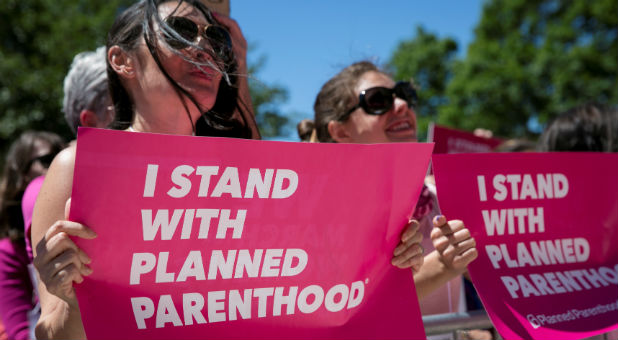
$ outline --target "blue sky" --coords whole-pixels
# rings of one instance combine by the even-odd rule
[[[231,17],[237,20],[248,42],[256,47],[249,53],[249,63],[261,56],[266,56],[266,62],[256,77],[268,85],[276,84],[288,89],[289,99],[282,109],[283,113],[297,112],[290,117],[294,124],[304,118],[313,118],[312,108],[314,100],[322,84],[344,67],[357,60],[370,59],[378,63],[385,63],[401,41],[413,38],[417,25],[421,25],[428,31],[442,37],[452,37],[458,42],[461,55],[465,54],[466,48],[473,38],[473,31],[481,15],[483,0],[437,0],[433,1],[419,0],[345,0],[319,1],[268,0],[264,1],[248,0],[230,0]],[[279,140],[298,140],[296,133],[293,128],[289,137]]]

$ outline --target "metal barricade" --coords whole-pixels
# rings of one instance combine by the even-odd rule
[[[467,339],[467,330],[478,329],[487,329],[491,331],[493,339],[502,339],[498,333],[495,330],[489,318],[484,310],[479,310],[467,312],[457,313],[439,314],[423,316],[423,322],[427,336],[451,333],[452,334],[451,339]]]
[[[437,335],[451,334],[450,339],[460,340],[467,339],[471,339],[466,331],[474,329],[485,329],[490,330],[493,339],[502,340],[502,337],[498,334],[486,313],[484,310],[478,310],[469,312],[442,314],[439,314],[423,316],[423,322],[425,329],[426,335],[430,338]],[[608,340],[608,334],[602,334],[586,339],[591,340]]]

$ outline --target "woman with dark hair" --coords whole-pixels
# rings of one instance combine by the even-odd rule
[[[361,61],[348,66],[324,84],[315,100],[314,109],[315,115],[314,119],[318,142],[354,143],[367,143],[416,142],[416,118],[414,110],[417,101],[415,89],[410,82],[394,82],[391,77],[371,62]],[[432,183],[426,183],[413,214],[413,218],[408,227],[414,226],[425,238],[421,244],[424,249],[429,252],[424,258],[424,263],[420,270],[413,272],[417,294],[421,300],[421,311],[425,314],[447,313],[458,312],[458,307],[462,280],[461,276],[466,270],[466,266],[478,256],[475,243],[468,230],[460,220],[447,221],[445,217],[440,215],[434,189]]]
[[[553,119],[546,127],[539,139],[537,146],[538,151],[547,152],[618,152],[618,109],[615,107],[610,107],[596,103],[587,103],[572,108],[563,112]],[[598,338],[607,339],[618,339],[618,330],[613,330]]]
[[[115,127],[129,131],[189,135],[222,136],[244,138],[260,138],[251,109],[246,74],[246,43],[238,26],[232,19],[211,12],[198,0],[175,1],[141,0],[124,11],[116,19],[109,32],[106,46],[108,79],[115,110]],[[74,146],[60,153],[54,160],[45,179],[36,203],[32,226],[32,239],[35,246],[35,263],[40,279],[39,291],[41,304],[41,316],[36,327],[37,338],[86,338],[72,283],[82,283],[83,277],[91,273],[89,257],[68,237],[94,238],[97,234],[85,225],[66,220],[65,209],[69,207],[76,150]]]
[[[110,29],[107,43],[109,84],[116,112],[115,128],[137,130],[145,119],[139,115],[143,110],[136,106],[146,101],[149,110],[156,107],[157,102],[165,102],[168,112],[161,120],[172,120],[173,124],[164,123],[160,128],[167,131],[180,124],[191,128],[191,132],[196,135],[238,137],[259,139],[259,134],[252,111],[248,89],[246,57],[247,44],[238,26],[232,19],[210,12],[199,0],[181,1],[142,0],[121,14]],[[184,110],[187,119],[183,122],[176,116],[178,110]],[[131,82],[140,82],[141,88],[131,90]],[[140,74],[157,76],[144,79],[138,78]],[[171,104],[166,102],[171,96],[175,97]]]
[[[8,339],[26,339],[30,338],[29,327],[29,314],[33,309],[35,300],[34,288],[29,269],[30,260],[27,254],[26,237],[24,230],[24,220],[22,215],[21,204],[22,197],[28,184],[37,177],[45,174],[54,156],[64,148],[64,143],[58,135],[52,133],[28,131],[23,133],[11,146],[6,157],[6,161],[0,186],[0,319],[4,324]]]
[[[537,148],[541,151],[585,151],[608,152],[618,152],[618,110],[594,103],[588,103],[573,108],[562,113],[549,123],[539,140]]]

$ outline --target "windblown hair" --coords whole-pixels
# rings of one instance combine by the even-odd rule
[[[328,131],[328,123],[331,121],[343,121],[349,117],[344,114],[358,102],[358,95],[355,90],[360,78],[366,73],[372,71],[386,74],[370,61],[359,61],[345,68],[323,85],[314,103],[314,121],[317,134],[317,138],[319,142],[334,142]]]
[[[89,51],[80,53],[75,56],[68,72],[64,80],[64,87],[63,110],[67,123],[75,134],[80,124],[80,115],[83,110],[89,110],[94,112],[100,119],[104,120],[107,110],[109,95],[107,79],[107,72],[105,47],[101,46],[95,52]]]
[[[588,103],[583,105],[573,108],[562,113],[549,123],[539,140],[538,149],[541,151],[586,151],[609,152],[618,152],[618,109],[594,103]]]
[[[252,133],[256,130],[252,116],[252,109],[238,97],[238,83],[237,64],[232,49],[226,48],[218,53],[209,47],[204,47],[184,39],[169,26],[159,14],[158,9],[159,5],[170,0],[141,0],[128,8],[117,17],[109,32],[107,42],[107,51],[112,46],[116,45],[128,52],[136,50],[143,36],[150,53],[160,70],[176,91],[183,104],[188,118],[191,122],[196,135],[235,137],[246,138],[260,138]],[[168,73],[162,65],[158,53],[161,40],[157,38],[158,33],[169,39],[174,39],[210,56],[216,62],[194,60],[171,48],[174,53],[198,67],[208,67],[223,74],[214,106],[206,112],[192,95],[178,84]],[[109,82],[109,87],[116,113],[114,127],[118,129],[125,129],[132,123],[134,112],[134,105],[127,91],[121,82],[120,78],[112,68],[108,61],[107,70]],[[210,23],[220,24],[200,0],[179,0],[178,7],[184,2],[191,5],[204,15],[205,19]],[[194,124],[190,117],[189,104],[185,101],[185,97],[202,112],[202,117]],[[154,26],[155,22],[159,26],[160,33],[155,32]]]
[[[29,175],[33,157],[35,156],[36,146],[37,142],[47,143],[50,147],[50,153],[58,154],[64,147],[64,143],[61,137],[53,133],[48,132],[26,131],[20,135],[20,137],[12,143],[6,156],[2,179],[0,186],[0,238],[9,237],[14,240],[24,236],[24,225],[21,207],[21,200],[24,192],[27,186],[32,179]]]

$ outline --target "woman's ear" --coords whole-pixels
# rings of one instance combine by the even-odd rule
[[[120,47],[115,45],[110,48],[108,52],[108,58],[110,65],[119,76],[123,78],[131,78],[135,77],[135,62],[133,57],[131,56]]]
[[[337,121],[330,121],[327,126],[328,131],[330,135],[333,140],[339,143],[348,143],[352,142],[350,135],[347,130],[346,126],[342,123]]]

